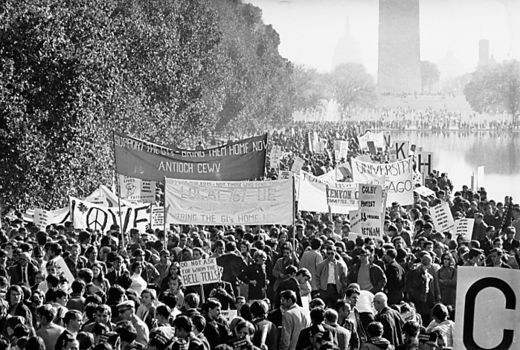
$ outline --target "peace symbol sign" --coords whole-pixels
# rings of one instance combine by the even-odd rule
[[[106,212],[99,208],[95,207],[90,207],[86,217],[86,223],[87,227],[96,230],[96,229],[100,229],[100,231],[104,231],[105,228],[107,224],[108,218],[108,216]]]

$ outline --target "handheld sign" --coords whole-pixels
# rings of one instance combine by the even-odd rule
[[[180,262],[180,266],[181,274],[183,281],[183,286],[188,286],[205,284],[219,282],[220,280],[220,272],[216,263],[216,258],[208,258],[210,259],[205,259],[186,261]]]
[[[520,349],[520,310],[518,301],[520,297],[520,270],[486,267],[458,267],[457,272],[456,309],[455,328],[453,336],[454,342],[453,349],[462,350],[507,349]]]

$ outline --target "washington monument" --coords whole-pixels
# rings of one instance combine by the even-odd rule
[[[379,36],[378,59],[378,88],[380,93],[413,93],[421,91],[420,54],[419,4],[419,0],[379,0]]]

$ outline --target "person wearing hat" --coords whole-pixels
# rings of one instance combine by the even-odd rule
[[[26,252],[23,252],[19,254],[18,262],[10,269],[11,283],[12,284],[24,285],[30,288],[35,284],[35,278],[38,268],[32,263],[31,259],[30,254]]]
[[[138,332],[130,321],[124,320],[117,323],[115,331],[119,336],[121,343],[121,350],[141,350],[145,349],[148,344],[148,341],[144,344],[138,342],[137,339]]]
[[[117,309],[119,314],[120,320],[124,321],[128,321],[133,327],[135,329],[136,335],[135,341],[145,346],[148,344],[149,338],[149,331],[148,327],[143,320],[139,319],[135,314],[135,305],[133,301],[127,300],[117,305]],[[117,333],[117,326],[116,331]]]

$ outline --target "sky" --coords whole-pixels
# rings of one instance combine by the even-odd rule
[[[378,19],[379,0],[243,0],[257,6],[262,9],[264,23],[272,25],[280,35],[281,42],[279,50],[281,55],[298,64],[324,72],[330,71],[338,60],[338,42],[347,40],[347,22],[350,29],[350,47],[354,47],[352,59],[362,62],[370,74],[377,75]],[[490,53],[498,61],[513,58],[520,59],[520,0],[420,0],[420,16],[421,60],[427,60],[438,64],[441,71],[441,79],[473,71],[478,61],[478,43],[480,39],[490,40]]]

